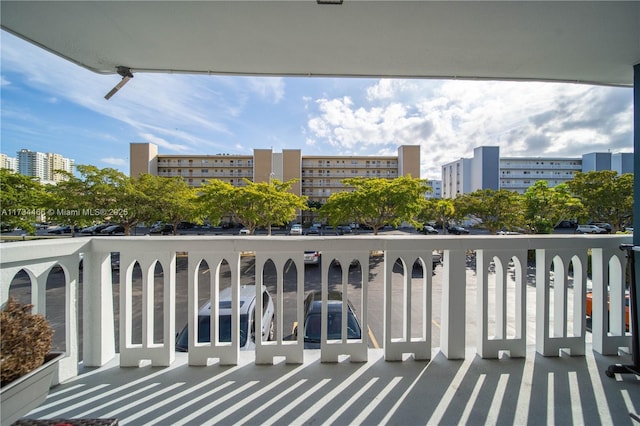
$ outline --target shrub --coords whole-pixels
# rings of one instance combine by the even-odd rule
[[[40,314],[35,314],[31,312],[33,305],[29,304],[22,304],[10,297],[5,307],[0,313],[0,365],[1,381],[3,385],[14,380],[19,377],[30,372],[44,363],[45,356],[52,349],[52,338],[54,331],[44,316]]]

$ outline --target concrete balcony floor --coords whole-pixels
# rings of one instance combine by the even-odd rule
[[[289,424],[372,424],[416,425],[423,424],[558,424],[567,425],[594,424],[615,425],[634,424],[629,412],[640,412],[640,376],[620,375],[610,379],[603,373],[611,363],[631,362],[630,356],[608,357],[594,353],[588,343],[585,356],[542,357],[530,346],[526,358],[480,359],[473,350],[467,351],[465,360],[448,360],[436,349],[431,361],[416,361],[409,357],[404,362],[385,362],[382,350],[370,349],[367,363],[321,363],[319,351],[305,351],[305,364],[295,365],[275,362],[273,366],[255,365],[253,353],[242,353],[238,366],[223,366],[213,363],[205,367],[188,367],[186,354],[178,352],[176,361],[169,367],[120,368],[117,358],[101,368],[86,369],[78,376],[53,388],[47,400],[26,417],[35,419],[84,418],[117,418],[120,425]]]

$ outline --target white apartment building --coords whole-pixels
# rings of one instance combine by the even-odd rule
[[[75,161],[59,154],[51,153],[34,152],[27,149],[22,149],[17,152],[17,158],[13,158],[2,154],[0,165],[4,168],[12,169],[23,175],[37,178],[43,183],[54,183],[59,182],[65,179],[64,175],[55,171],[62,170],[71,173],[74,171]],[[13,159],[16,165],[15,169],[10,167]]]
[[[628,173],[633,173],[633,153],[593,153],[585,154],[581,157],[500,157],[498,147],[485,147],[474,148],[474,156],[470,158],[463,158],[442,166],[443,198],[454,198],[459,195],[472,192],[481,189],[505,189],[523,193],[537,181],[544,180],[552,187],[573,179],[577,172],[583,172],[603,170],[616,170],[619,174]]]
[[[13,157],[10,157],[5,154],[0,154],[0,169],[7,169],[17,173],[18,171],[18,165],[17,158]]]
[[[47,160],[47,155],[44,153],[31,151],[27,149],[22,149],[17,153],[18,157],[18,172],[23,175],[27,176],[36,177],[42,180],[49,180],[49,164]]]
[[[431,179],[427,180],[427,185],[429,185],[432,189],[432,191],[424,196],[428,199],[438,199],[442,198],[442,181],[440,180],[436,180]]]
[[[573,179],[576,172],[582,172],[582,158],[554,158],[506,157],[500,159],[500,188],[514,191],[519,193],[523,193],[536,182],[540,180],[546,180],[550,188]]]

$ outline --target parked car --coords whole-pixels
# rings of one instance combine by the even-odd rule
[[[169,235],[173,234],[173,225],[169,224],[164,224],[160,223],[155,225],[150,228],[149,233],[152,234]]]
[[[304,263],[306,264],[317,265],[319,262],[321,257],[320,252],[316,251],[305,251],[304,254]]]
[[[256,306],[256,290],[255,285],[243,285],[240,289],[240,350],[251,350],[255,348],[256,328],[255,322]],[[231,287],[221,290],[219,297],[218,324],[219,334],[218,338],[219,342],[231,342],[232,300]],[[274,340],[274,323],[275,311],[273,301],[265,286],[262,286],[262,306],[263,312],[261,336],[262,341]],[[211,305],[208,301],[200,309],[198,316],[198,343],[210,342],[211,332]],[[189,338],[188,325],[185,325],[176,337],[176,351],[187,352],[189,345]]]
[[[322,233],[324,235],[344,235],[344,232],[341,227],[326,226],[323,230]]]
[[[432,266],[435,271],[436,266],[442,263],[442,260],[443,256],[441,252],[437,250],[433,250],[432,253]]]
[[[113,224],[96,224],[82,229],[78,232],[81,234],[88,235],[95,235],[99,234],[102,230],[112,225]]]
[[[607,223],[599,222],[591,222],[588,224],[593,225],[606,230],[606,233],[611,233],[613,228],[612,228],[611,224]]]
[[[455,225],[450,225],[447,229],[448,233],[451,234],[459,235],[464,234],[469,234],[470,232],[469,230],[461,226]]]
[[[576,233],[583,233],[600,234],[607,233],[606,229],[598,227],[599,226],[593,225],[579,225],[576,229]]]
[[[630,323],[630,293],[626,291],[625,298],[625,319],[626,331],[629,331]],[[592,304],[593,306],[592,297],[592,292],[588,291],[586,294],[586,301],[585,305],[586,309],[586,316],[591,317],[592,315]],[[609,309],[609,301],[608,303],[608,311]]]
[[[119,225],[112,225],[107,227],[100,231],[101,236],[102,235],[109,235],[120,234],[124,233],[125,229],[123,226]]]
[[[292,235],[302,235],[303,233],[302,226],[299,224],[294,224],[293,226],[292,224],[289,234]]]
[[[56,226],[48,229],[46,233],[60,235],[62,234],[71,233],[72,229],[71,226],[67,225],[65,226]],[[75,232],[78,232],[78,228],[76,226],[75,228]]]
[[[437,234],[439,233],[435,228],[430,225],[424,225],[420,232],[426,235],[433,234]]]
[[[305,349],[319,349],[321,344],[321,324],[322,294],[320,291],[310,292],[305,299],[304,304],[304,345]],[[342,338],[342,320],[343,296],[341,292],[335,291],[329,291],[327,301],[327,340],[334,340]],[[347,339],[361,339],[361,327],[355,313],[355,309],[351,303],[347,300],[346,304],[347,310]],[[297,326],[294,330],[294,336],[297,336]]]
[[[344,225],[339,227],[339,229],[341,229],[343,234],[351,234],[353,231],[351,227],[352,226],[346,225]]]
[[[307,230],[307,235],[322,235],[321,229],[319,226],[313,225]]]
[[[245,228],[243,228],[239,231],[239,235],[250,235],[250,233],[249,229]]]

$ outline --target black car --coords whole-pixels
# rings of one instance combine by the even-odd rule
[[[451,234],[459,235],[464,234],[469,234],[470,232],[469,230],[461,226],[456,225],[452,225],[447,228],[448,233]]]
[[[112,225],[113,224],[99,224],[88,227],[86,227],[80,230],[80,234],[89,235],[95,235],[99,234],[102,230]]]
[[[304,305],[304,345],[305,349],[319,349],[321,345],[321,321],[322,295],[321,291],[312,292],[305,298]],[[327,321],[328,326],[327,337],[328,340],[342,339],[342,319],[343,297],[341,292],[335,291],[329,291],[327,301],[328,314]],[[357,318],[352,304],[347,300],[347,339],[361,339],[361,328]],[[297,328],[293,333],[297,336]]]
[[[322,235],[321,229],[317,226],[312,226],[307,230],[306,235]]]
[[[435,228],[430,225],[424,225],[420,232],[426,235],[433,234],[437,234],[439,233]]]
[[[157,224],[152,227],[149,231],[150,235],[151,234],[170,235],[173,234],[174,228],[173,230],[173,225],[169,224]]]
[[[101,230],[100,233],[102,235],[106,235],[123,234],[125,230],[124,226],[118,225],[111,225]]]
[[[62,234],[71,233],[72,231],[72,227],[68,225],[64,226],[60,226],[48,229],[47,233],[52,234],[60,235]],[[78,228],[74,226],[74,232],[78,232]]]
[[[344,230],[340,227],[327,226],[322,230],[323,235],[344,235]]]

